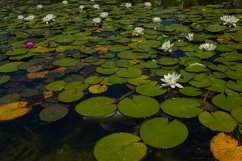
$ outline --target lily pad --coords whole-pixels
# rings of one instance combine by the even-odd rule
[[[27,108],[27,102],[21,101],[19,102],[14,102],[6,104],[0,105],[0,121],[8,121],[16,119],[27,114],[30,110],[30,108]]]
[[[115,100],[111,98],[107,97],[92,97],[78,104],[75,108],[76,112],[80,114],[81,115],[91,117],[99,117],[107,115],[113,113],[117,108],[116,104],[114,104],[115,102]]]
[[[183,118],[190,118],[198,116],[203,110],[203,109],[199,107],[203,106],[197,101],[189,98],[172,98],[174,99],[169,99],[161,103],[161,109],[166,113],[172,116]]]
[[[135,135],[127,133],[114,133],[103,138],[97,142],[95,146],[94,151],[95,158],[99,161],[140,161],[145,156],[147,152],[147,148],[145,144],[141,142],[139,137]]]
[[[235,120],[241,124],[242,122],[242,116],[241,118],[242,114],[242,106],[239,107],[235,108],[234,107],[231,111],[231,116],[232,114],[233,118],[237,119]]]
[[[53,63],[54,65],[66,67],[77,65],[79,62],[79,60],[78,59],[68,58],[63,58],[59,59],[56,59]]]
[[[184,124],[177,120],[170,121],[166,118],[154,118],[143,123],[143,124],[140,129],[140,135],[143,141],[147,144],[153,147],[158,148],[166,149],[175,147],[179,145],[185,141],[188,136],[188,130],[186,126]]]
[[[222,94],[219,94],[213,97],[212,99],[212,103],[218,107],[222,109],[227,111],[231,111],[234,108],[242,106],[242,98],[240,94],[236,92],[234,92],[230,90],[226,90],[226,93]]]
[[[210,113],[206,111],[204,111],[199,115],[199,119],[200,123],[211,130],[216,131],[231,132],[236,128],[237,124],[236,122],[228,113],[221,111],[212,112]]]
[[[191,96],[198,96],[202,94],[202,92],[197,88],[191,86],[187,86],[183,88],[178,91],[184,95]]]
[[[156,100],[150,97],[139,95],[135,95],[132,99],[127,97],[121,100],[118,105],[118,110],[123,114],[129,117],[138,118],[144,118],[149,117],[157,113],[158,113],[159,109],[160,109],[159,104]]]
[[[236,82],[229,80],[231,81],[226,82],[226,86],[231,89],[239,92],[242,92],[242,81],[238,81]]]
[[[59,120],[63,118],[67,115],[69,110],[68,109],[68,108],[60,106],[54,105],[56,106],[52,106],[44,108],[39,114],[40,120],[50,122]]]
[[[55,81],[51,83],[50,83],[44,87],[47,88],[45,89],[52,91],[61,91],[65,86],[66,84],[67,83],[62,80],[58,81]]]
[[[138,85],[136,88],[136,92],[140,94],[152,97],[161,95],[167,92],[167,89],[161,88],[161,86],[155,82],[154,81],[143,85]]]
[[[4,75],[0,76],[0,84],[3,84],[7,82],[11,79],[11,77],[7,75]]]
[[[11,62],[0,66],[0,72],[4,73],[17,71],[18,70],[18,66],[22,64],[23,63],[25,62]]]
[[[140,76],[142,73],[141,69],[134,67],[129,67],[127,68],[120,68],[116,73],[117,76],[121,77],[130,78],[134,78]]]
[[[84,96],[84,92],[80,90],[74,89],[67,89],[69,90],[65,90],[59,93],[57,98],[59,101],[67,103],[74,102],[80,99]]]
[[[97,94],[99,94],[107,91],[108,89],[109,88],[105,85],[101,85],[97,84],[99,85],[93,85],[88,88],[90,93]]]

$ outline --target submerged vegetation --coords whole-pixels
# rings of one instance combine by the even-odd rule
[[[20,120],[38,111],[38,120],[49,124],[60,121],[74,111],[83,120],[99,123],[100,127],[110,130],[107,135],[95,142],[94,155],[98,161],[138,161],[148,156],[150,151],[160,149],[171,149],[183,144],[189,137],[189,133],[197,129],[189,128],[185,121],[195,119],[205,128],[216,132],[226,132],[227,136],[222,133],[211,140],[211,150],[217,160],[222,161],[232,160],[231,157],[242,158],[241,147],[235,150],[241,137],[242,131],[242,56],[242,22],[242,9],[224,9],[222,5],[195,6],[188,9],[177,7],[162,9],[155,7],[149,1],[139,4],[123,3],[119,4],[112,0],[99,3],[92,1],[73,1],[60,2],[55,4],[31,6],[21,6],[10,13],[3,9],[0,14],[1,20],[0,41],[1,45],[0,54],[0,118],[1,124],[7,124],[14,120]],[[229,143],[223,143],[222,137],[226,138],[233,143],[233,148]],[[64,149],[71,151],[69,146],[65,144]],[[232,147],[233,154],[227,153]],[[219,142],[223,147],[226,153],[221,149]],[[127,129],[119,128],[120,124]],[[222,152],[223,158],[219,157]]]

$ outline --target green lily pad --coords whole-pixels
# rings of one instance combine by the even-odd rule
[[[65,86],[66,84],[67,83],[62,80],[58,81],[55,81],[46,85],[45,87],[47,90],[54,91],[61,91]]]
[[[178,117],[181,118],[190,118],[198,116],[203,110],[203,109],[199,107],[203,106],[197,101],[189,98],[172,98],[174,99],[169,99],[161,103],[161,109],[166,113],[172,116]]]
[[[22,64],[23,63],[25,62],[9,62],[11,63],[4,64],[0,66],[0,72],[4,73],[17,71],[18,70],[18,66]]]
[[[191,72],[198,73],[203,72],[208,72],[209,70],[205,67],[207,66],[201,65],[198,63],[196,64],[191,64],[184,69],[188,72]]]
[[[161,95],[167,92],[167,89],[161,88],[161,86],[155,82],[154,81],[143,85],[138,85],[136,88],[136,92],[140,94],[152,97]]]
[[[214,33],[223,31],[227,29],[227,27],[222,25],[214,24],[215,25],[210,25],[207,27],[205,29],[210,32],[214,32]]]
[[[97,73],[108,75],[115,73],[119,68],[115,67],[111,68],[105,68],[99,67],[96,69]]]
[[[231,89],[239,92],[242,92],[242,81],[238,81],[236,82],[229,80],[231,81],[226,82],[226,86]]]
[[[212,103],[218,107],[222,109],[227,111],[231,111],[234,108],[242,106],[242,98],[240,94],[232,91],[226,90],[226,93],[222,94],[219,94],[213,97],[212,99]]]
[[[103,138],[96,143],[94,150],[94,154],[97,161],[139,161],[143,159],[147,152],[147,148],[145,144],[141,142],[139,137],[135,135],[127,133],[114,133]]]
[[[63,44],[68,44],[72,42],[76,39],[73,35],[58,35],[53,38],[55,42]]]
[[[140,76],[142,73],[141,69],[134,67],[130,67],[126,68],[120,68],[116,73],[117,76],[127,78],[134,78]]]
[[[68,109],[68,108],[56,105],[55,106],[51,106],[43,109],[39,114],[40,120],[50,122],[59,120],[63,118],[67,115],[69,110]]]
[[[127,82],[128,81],[124,78],[121,78],[119,77],[115,74],[112,75],[108,77],[108,81],[112,83],[113,84],[122,84]]]
[[[115,102],[115,100],[111,98],[107,97],[92,97],[78,104],[75,108],[76,112],[80,114],[81,115],[91,117],[99,117],[107,115],[113,113],[117,108],[116,104],[114,104]]]
[[[147,144],[153,147],[158,148],[166,149],[175,147],[179,145],[185,141],[188,136],[188,130],[186,126],[182,123],[176,120],[171,121],[169,122],[167,118],[154,118],[143,123],[143,124],[140,129],[140,135],[143,141]]]
[[[50,48],[38,46],[39,47],[34,48],[30,50],[32,53],[45,53],[55,51],[55,48]]]
[[[242,116],[241,118],[242,114],[242,106],[234,108],[231,110],[231,116],[232,114],[233,118],[235,118],[237,122],[242,123]]]
[[[228,113],[221,111],[212,112],[210,113],[206,111],[203,111],[199,116],[199,120],[202,125],[208,128],[213,131],[220,131],[227,132],[231,132],[236,128],[237,124],[236,122]]]
[[[84,84],[80,81],[72,81],[74,82],[67,83],[64,87],[65,90],[75,89],[76,90],[85,90],[88,86],[88,84]]]
[[[61,59],[56,59],[53,63],[54,65],[66,67],[73,66],[77,65],[80,61],[78,59],[68,58],[59,58]]]
[[[87,84],[98,84],[102,82],[104,78],[105,77],[91,76],[87,78],[83,81]]]
[[[28,49],[24,48],[21,48],[17,49],[11,50],[6,53],[6,55],[10,56],[23,55],[27,53],[28,51]]]
[[[69,90],[65,90],[59,93],[57,98],[59,101],[67,103],[74,102],[80,99],[84,96],[84,92],[80,90],[74,89],[67,89]]]
[[[179,60],[178,62],[178,59],[166,57],[163,57],[157,61],[158,64],[166,66],[170,66],[178,64]]]
[[[7,75],[4,75],[0,76],[0,84],[3,84],[7,82],[11,79],[11,77]]]
[[[137,85],[149,83],[151,80],[147,79],[150,77],[146,75],[142,75],[136,78],[132,78],[128,79],[128,83],[132,84],[133,85]]]
[[[0,98],[0,104],[5,104],[17,101],[19,100],[21,96],[19,95],[21,94],[8,94]]]
[[[179,90],[180,93],[184,95],[191,96],[198,96],[202,94],[202,92],[197,88],[191,86],[187,86]]]
[[[144,118],[149,117],[157,113],[158,113],[159,109],[160,109],[159,104],[156,100],[150,97],[140,95],[136,95],[132,97],[134,98],[132,99],[131,99],[127,97],[121,100],[118,105],[118,110],[123,114],[130,117],[137,118]]]

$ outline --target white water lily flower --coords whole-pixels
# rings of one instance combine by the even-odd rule
[[[55,16],[52,14],[48,14],[41,20],[45,23],[48,24],[50,20],[51,21],[56,21],[54,20],[56,16]]]
[[[28,21],[32,21],[35,17],[34,15],[29,15],[29,16],[24,18],[24,20]]]
[[[132,4],[130,3],[125,3],[125,7],[128,8],[132,7]]]
[[[147,8],[151,8],[152,4],[149,2],[144,2],[144,6]]]
[[[169,42],[171,41],[167,41],[163,43],[161,48],[162,50],[172,52],[172,48],[174,44],[174,43]]]
[[[159,17],[154,17],[153,20],[154,23],[160,23],[161,22],[161,18]]]
[[[21,20],[25,19],[24,18],[24,16],[22,15],[18,15],[18,19]]]
[[[211,43],[204,43],[203,45],[202,43],[199,47],[200,50],[211,51],[215,50],[217,46]]]
[[[100,15],[101,18],[106,18],[108,15],[108,13],[106,12],[101,12]]]
[[[44,6],[40,4],[36,6],[37,8],[38,9],[42,9],[43,7]]]
[[[232,15],[227,15],[220,17],[221,21],[225,22],[222,24],[224,25],[228,24],[230,28],[232,26],[236,27],[236,23],[240,20],[238,18]]]
[[[185,36],[189,41],[193,41],[194,35],[193,33],[189,33],[187,34],[189,35]]]
[[[143,34],[144,30],[144,28],[140,27],[136,27],[133,32],[137,35],[135,36],[141,35],[139,34]]]
[[[69,4],[68,3],[68,1],[65,0],[61,2],[64,4],[65,5]]]
[[[80,9],[82,10],[86,7],[84,5],[80,5],[79,8]]]
[[[96,9],[100,9],[100,6],[98,4],[94,4],[92,7]]]
[[[99,18],[93,18],[92,21],[97,27],[101,22],[101,18],[97,17]]]
[[[181,84],[177,83],[178,79],[180,78],[181,74],[178,74],[174,72],[173,73],[169,73],[166,75],[164,75],[164,79],[161,78],[160,80],[165,83],[160,85],[162,86],[160,87],[170,86],[172,88],[178,87],[179,88],[183,88],[183,86]]]

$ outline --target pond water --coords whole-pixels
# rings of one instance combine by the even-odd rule
[[[240,147],[228,154],[218,148],[212,149],[218,145],[227,151],[231,147],[229,143],[214,143],[211,139],[219,133],[224,132],[240,144],[242,129],[242,56],[242,25],[241,20],[242,16],[241,1],[233,1],[235,5],[231,5],[226,1],[213,1],[209,3],[204,1],[152,1],[152,3],[136,2],[131,4],[113,0],[101,1],[83,1],[74,0],[66,2],[56,1],[16,1],[11,3],[1,2],[0,29],[0,161],[152,161],[225,161],[223,158],[233,161],[242,160],[242,148]]]

